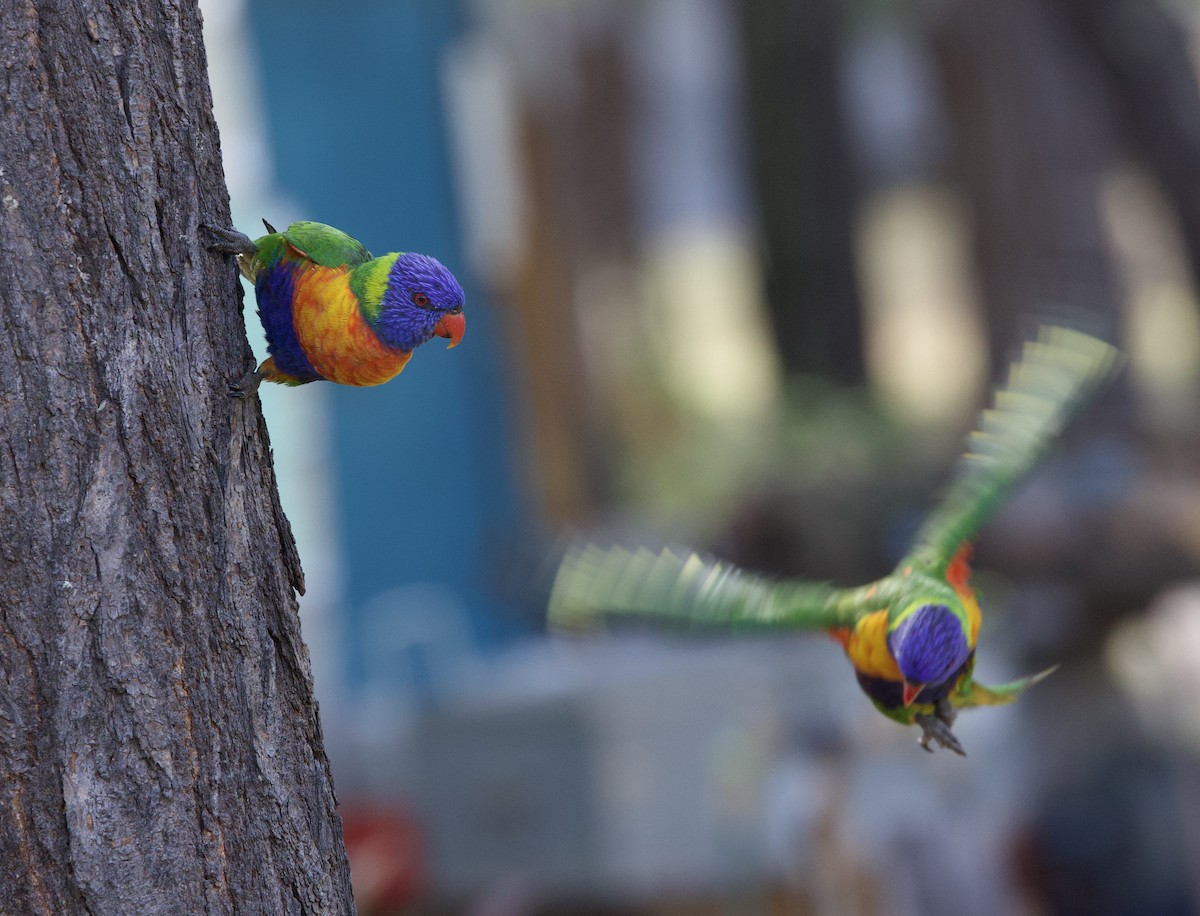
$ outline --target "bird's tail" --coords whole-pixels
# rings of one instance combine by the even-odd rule
[[[253,284],[256,279],[258,263],[256,254],[237,254],[236,259],[240,274]]]
[[[1003,684],[992,686],[988,686],[972,681],[953,696],[953,704],[959,708],[980,706],[1004,705],[1014,701],[1028,688],[1042,681],[1059,667],[1055,665],[1036,674]]]

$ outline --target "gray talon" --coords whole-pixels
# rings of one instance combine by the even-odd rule
[[[958,715],[958,711],[951,703],[948,697],[942,697],[935,702],[935,716],[944,723],[948,729],[952,727]]]
[[[200,224],[199,228],[209,235],[209,239],[206,244],[207,249],[215,252],[233,255],[244,254],[252,255],[256,253],[256,248],[253,241],[246,235],[235,229],[221,227],[210,224]]]
[[[256,370],[252,368],[241,377],[229,384],[228,391],[230,396],[240,399],[248,398],[257,390],[264,376]]]
[[[923,733],[919,741],[921,747],[929,752],[933,751],[932,743],[965,757],[965,752],[959,741],[950,728],[957,714],[949,702],[943,699],[938,701],[935,707],[935,714],[918,713],[914,719],[921,726]]]

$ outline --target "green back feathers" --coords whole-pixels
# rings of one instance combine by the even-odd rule
[[[1064,426],[1120,364],[1120,354],[1114,347],[1087,334],[1059,327],[1042,327],[1038,339],[1025,345],[1021,359],[1011,367],[1007,385],[996,392],[994,408],[983,412],[977,430],[968,437],[967,450],[956,467],[948,492],[920,529],[909,554],[900,564],[900,568],[911,565],[941,578],[956,551],[992,517],[1017,482],[1049,451]]]
[[[307,254],[310,259],[322,266],[333,268],[344,266],[354,267],[371,259],[371,253],[359,242],[344,232],[324,224],[308,221],[293,222],[283,235],[289,243]]]
[[[371,259],[371,254],[361,243],[342,231],[324,224],[310,221],[299,221],[291,224],[285,232],[272,232],[254,241],[258,251],[256,259],[262,264],[270,264],[282,257],[288,246],[304,255],[310,260],[324,267],[335,268],[346,266],[354,267]]]
[[[946,608],[957,619],[969,641],[971,620],[961,598],[944,582],[929,576],[898,577],[893,575],[885,581],[890,588],[882,589],[880,603],[889,610],[888,631],[894,631],[905,621],[925,606],[936,603]]]

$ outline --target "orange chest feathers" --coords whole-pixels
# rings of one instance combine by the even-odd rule
[[[400,373],[411,356],[410,352],[397,351],[384,345],[364,319],[357,299],[351,290],[347,270],[308,265],[296,274],[293,298],[293,323],[300,346],[313,366],[324,378],[340,384],[366,386],[382,384]]]

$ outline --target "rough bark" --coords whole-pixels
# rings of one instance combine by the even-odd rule
[[[290,530],[278,503],[267,435],[256,400],[236,402],[223,392],[248,357],[233,263],[203,250],[196,224],[229,218],[195,0],[15,0],[0,5],[0,317],[0,863],[0,912],[25,914],[332,913],[352,911],[348,870],[293,592],[303,581]]]

